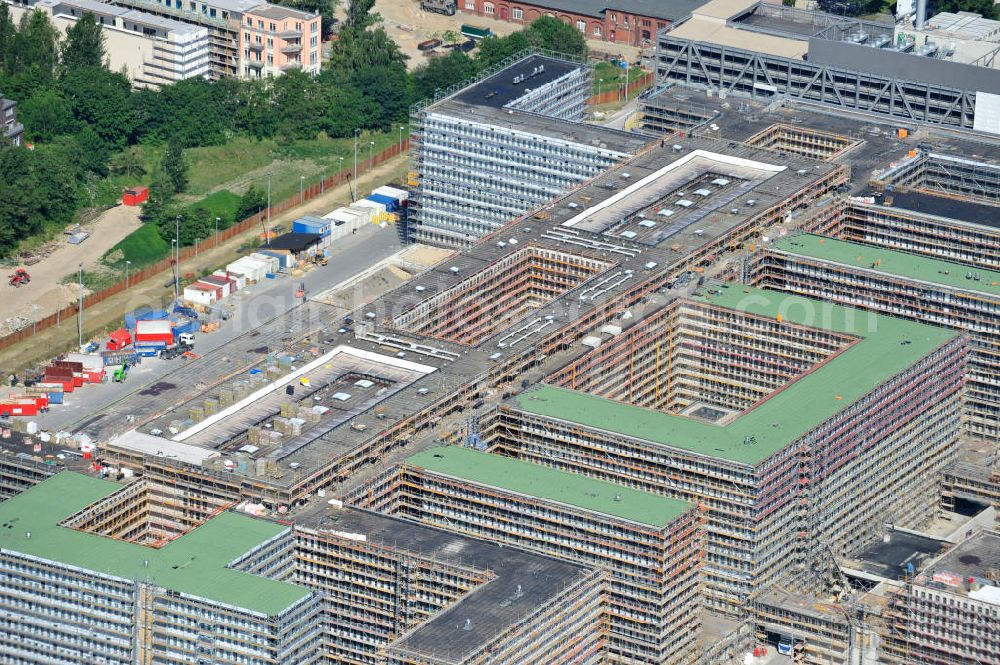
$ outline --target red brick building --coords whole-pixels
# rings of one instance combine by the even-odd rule
[[[657,31],[686,18],[696,8],[704,4],[704,0],[534,0],[528,2],[517,0],[457,0],[459,11],[503,21],[527,24],[544,15],[552,16],[576,27],[590,39],[600,39],[610,42],[642,47],[654,45]]]

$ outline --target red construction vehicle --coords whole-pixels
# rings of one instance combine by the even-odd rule
[[[15,273],[9,276],[9,284],[17,288],[24,284],[30,283],[31,279],[30,275],[24,268],[18,268]]]

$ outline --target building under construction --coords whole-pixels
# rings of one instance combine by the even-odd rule
[[[381,477],[354,493],[354,502],[453,531],[577,561],[605,570],[609,579],[609,625],[608,650],[612,662],[668,665],[696,662],[695,645],[700,622],[699,570],[704,554],[699,510],[689,504],[625,487],[463,447],[435,447],[408,458],[396,472]]]
[[[582,123],[585,101],[592,91],[592,71],[588,66],[559,57],[520,54],[485,71],[477,79],[456,85],[413,107],[409,118],[413,142],[411,183],[414,187],[408,206],[407,237],[415,241],[450,247],[465,247],[507,223],[642,150],[650,141],[649,137]]]
[[[43,663],[241,663],[256,665],[310,664],[322,661],[320,593],[264,577],[291,539],[290,527],[225,512],[159,548],[150,543],[140,484],[119,485],[67,471],[56,475],[0,504],[0,601],[5,619],[0,644],[6,662]]]
[[[294,581],[322,592],[326,607],[325,635],[327,662],[356,665],[481,665],[488,663],[535,665],[542,662],[594,665],[605,662],[608,635],[607,584],[600,569],[495,544],[397,518],[354,508],[335,500],[315,504],[295,516]]]
[[[502,404],[485,431],[499,453],[705,505],[708,555],[704,569],[708,604],[738,617],[750,597],[770,584],[795,574],[808,579],[814,562],[853,551],[875,537],[884,521],[913,526],[930,519],[938,504],[938,478],[956,451],[965,350],[963,338],[953,331],[737,285],[722,285],[698,299],[678,299],[607,340],[594,339],[594,350],[551,375],[544,386],[526,391]]]
[[[808,234],[785,237],[768,245],[755,262],[754,284],[938,325],[944,325],[968,332],[971,338],[965,406],[970,433],[994,439],[1000,434],[1000,360],[996,350],[1000,337],[1000,273],[897,251]]]

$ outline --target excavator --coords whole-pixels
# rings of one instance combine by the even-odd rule
[[[127,378],[128,372],[129,367],[127,362],[123,362],[121,366],[114,371],[113,377],[113,381],[117,383],[122,382]]]
[[[9,276],[9,284],[17,289],[23,284],[28,284],[31,280],[30,274],[23,268],[18,268],[13,274]]]

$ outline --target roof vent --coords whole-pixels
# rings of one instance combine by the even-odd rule
[[[462,630],[467,631],[471,631],[472,629],[472,624],[471,619],[466,619],[464,624],[462,628]]]
[[[449,269],[451,273],[457,274],[460,270],[458,266],[453,266],[449,268]]]
[[[620,494],[616,494],[614,497],[614,501],[616,502],[620,502],[622,501],[622,497]]]

